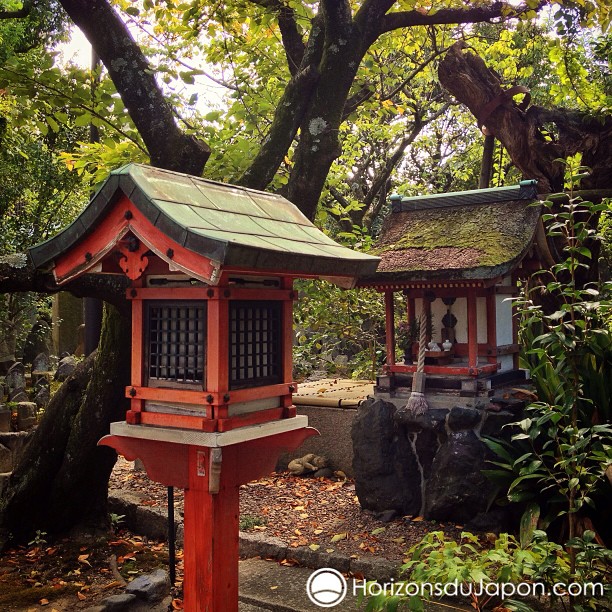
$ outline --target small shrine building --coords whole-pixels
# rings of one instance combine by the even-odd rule
[[[511,298],[517,296],[519,280],[531,274],[546,260],[546,245],[535,181],[528,180],[512,186],[416,197],[391,196],[391,212],[384,222],[380,237],[372,252],[382,258],[377,271],[359,281],[359,286],[372,287],[384,294],[386,310],[386,363],[375,387],[377,395],[406,402],[415,370],[419,336],[417,328],[422,313],[427,324],[427,346],[424,371],[426,378],[425,390],[430,404],[443,406],[447,395],[456,403],[460,397],[487,401],[496,386],[524,380],[525,374],[518,366],[517,323]],[[404,350],[398,350],[398,332],[401,328]],[[398,313],[399,293],[404,304]]]

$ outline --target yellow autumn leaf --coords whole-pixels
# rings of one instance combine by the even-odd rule
[[[331,542],[334,543],[343,540],[347,539],[348,535],[346,532],[344,533],[335,534],[331,539]]]

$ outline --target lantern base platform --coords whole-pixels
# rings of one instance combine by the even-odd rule
[[[142,425],[134,425],[123,422],[113,422],[110,426],[110,435],[141,439],[146,440],[215,448],[223,447],[259,439],[308,427],[308,417],[304,415],[298,415],[291,418],[267,422],[258,425],[248,426],[224,432],[206,432],[184,429]]]

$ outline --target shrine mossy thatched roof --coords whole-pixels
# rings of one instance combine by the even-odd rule
[[[436,280],[492,279],[505,274],[517,267],[530,248],[535,237],[541,208],[532,204],[536,200],[535,181],[526,181],[519,186],[478,190],[412,198],[392,198],[392,211],[385,220],[379,240],[370,253],[382,257],[377,272],[363,279],[360,283],[369,285]]]
[[[91,233],[121,196],[126,196],[148,220],[154,226],[178,244],[225,266],[327,277],[354,277],[374,272],[378,262],[377,258],[341,246],[314,226],[295,205],[280,195],[212,181],[189,175],[139,164],[131,163],[111,173],[79,217],[55,237],[30,249],[30,255],[36,267],[50,266],[55,258]]]

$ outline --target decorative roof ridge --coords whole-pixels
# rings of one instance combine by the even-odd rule
[[[161,172],[185,178],[186,177],[194,181],[222,187],[235,189],[241,191],[271,197],[278,197],[280,194],[269,191],[262,190],[231,183],[209,179],[202,176],[191,175],[183,172],[154,166],[138,162],[131,162],[111,171],[109,175],[130,175],[129,171],[130,167],[136,167],[144,170],[158,173]]]
[[[524,180],[517,185],[446,193],[409,197],[403,197],[398,194],[390,195],[392,213],[422,210],[429,210],[437,208],[450,208],[481,204],[488,204],[502,202],[522,200],[534,200],[538,199],[536,180]]]

